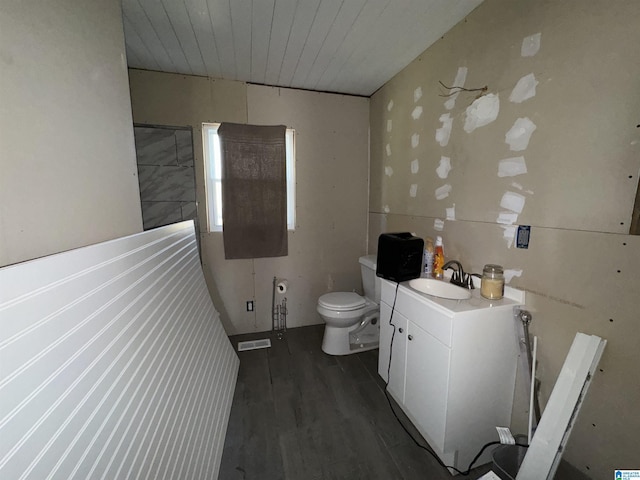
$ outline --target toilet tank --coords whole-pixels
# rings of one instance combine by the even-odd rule
[[[359,261],[361,268],[361,274],[365,297],[378,303],[380,302],[381,295],[380,291],[381,285],[381,279],[376,276],[376,263],[377,255],[372,255],[360,256]]]

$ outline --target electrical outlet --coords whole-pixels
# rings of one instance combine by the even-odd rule
[[[249,313],[250,312],[254,311],[254,302],[252,301],[247,301],[246,304],[246,309]]]

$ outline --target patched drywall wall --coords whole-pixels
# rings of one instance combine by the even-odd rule
[[[140,124],[191,126],[193,130],[196,182],[203,265],[210,291],[229,335],[271,330],[272,284],[273,277],[289,279],[287,296],[288,328],[323,322],[316,312],[317,297],[332,290],[362,291],[358,258],[366,252],[367,216],[369,99],[364,98],[261,86],[209,78],[130,70],[130,79],[134,121]],[[289,232],[289,255],[285,257],[241,260],[224,260],[222,232],[206,233],[202,123],[223,121],[263,125],[283,124],[296,130],[296,230]],[[255,311],[246,312],[246,300],[255,300]]]
[[[49,2],[29,2],[7,1],[0,6],[0,165],[0,265],[10,264],[142,231],[139,196],[120,2],[116,0],[85,3],[72,0],[56,0]]]
[[[446,259],[459,259],[468,271],[481,272],[484,263],[499,263],[507,269],[510,285],[527,291],[527,304],[533,315],[532,332],[538,336],[542,403],[546,403],[576,331],[602,336],[609,342],[563,457],[592,478],[607,478],[615,468],[631,468],[637,460],[636,431],[640,430],[640,372],[640,352],[633,346],[640,333],[637,316],[640,258],[640,238],[628,235],[640,168],[640,134],[636,126],[640,117],[640,65],[633,50],[625,47],[640,42],[640,6],[635,2],[540,2],[488,0],[377,92],[371,101],[371,167],[369,252],[376,252],[378,234],[385,231],[411,231],[421,236],[443,235]],[[525,431],[528,403],[519,384],[512,425],[517,432]],[[517,225],[531,225],[529,249],[515,248]]]

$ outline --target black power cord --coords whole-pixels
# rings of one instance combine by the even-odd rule
[[[391,310],[389,321],[389,325],[394,328],[391,338],[389,353],[389,359],[387,373],[387,378],[384,391],[386,397],[390,408],[396,419],[403,429],[416,445],[430,454],[442,468],[450,469],[461,475],[468,476],[473,466],[488,447],[495,445],[501,444],[500,440],[486,443],[470,463],[467,469],[463,471],[453,466],[446,465],[438,456],[431,447],[423,445],[419,442],[407,428],[399,417],[394,408],[388,390],[388,386],[390,382],[390,372],[394,339],[396,331],[396,325],[392,322],[396,304],[399,286],[399,282],[396,282],[396,286],[393,304]],[[528,445],[516,443],[516,445],[528,448]]]

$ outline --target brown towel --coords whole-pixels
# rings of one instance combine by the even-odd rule
[[[221,145],[222,163],[223,231],[225,259],[253,258],[286,256],[288,252],[287,231],[287,212],[285,126],[262,126],[222,123],[218,130]]]

